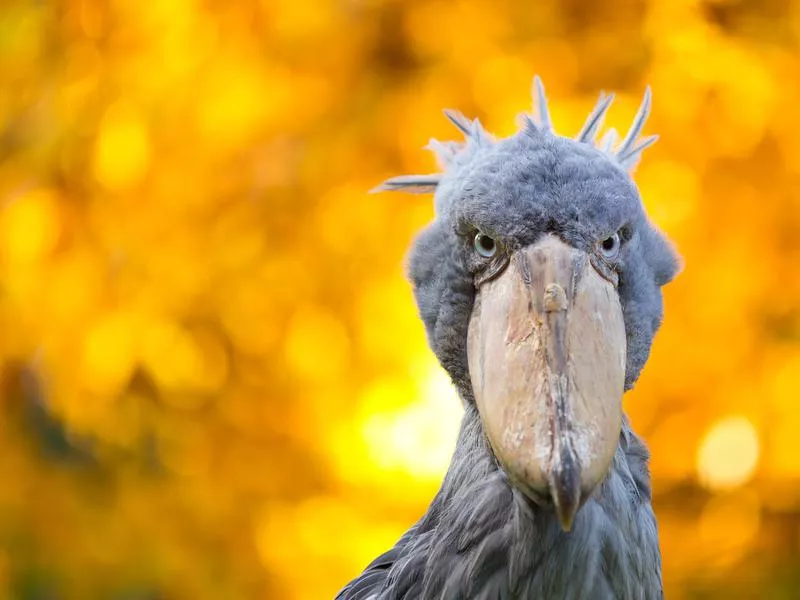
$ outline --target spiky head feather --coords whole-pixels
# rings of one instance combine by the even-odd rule
[[[443,173],[397,176],[387,180],[372,190],[373,192],[384,191],[401,191],[409,193],[434,193],[445,173],[470,162],[478,149],[495,143],[495,138],[484,129],[478,119],[470,120],[460,112],[448,109],[444,111],[445,115],[465,136],[464,142],[431,140],[426,148],[434,152]],[[645,91],[640,107],[626,136],[617,146],[617,132],[611,128],[598,142],[596,138],[615,95],[601,93],[595,106],[588,116],[583,127],[574,139],[576,143],[595,148],[612,162],[628,172],[632,172],[639,160],[643,151],[657,141],[658,136],[654,135],[639,138],[650,112],[651,92],[649,86]],[[564,137],[556,133],[553,127],[543,84],[539,77],[535,76],[533,85],[534,113],[522,115],[522,129],[515,135],[526,134],[532,136],[547,135],[555,137]]]

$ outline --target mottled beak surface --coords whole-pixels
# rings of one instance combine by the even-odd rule
[[[614,284],[602,276],[592,265],[588,255],[549,235],[538,242],[514,253],[506,271],[479,287],[469,326],[468,355],[471,381],[484,429],[498,459],[513,483],[536,503],[554,507],[563,529],[569,531],[578,509],[609,471],[620,436],[626,355],[626,337],[621,307]]]

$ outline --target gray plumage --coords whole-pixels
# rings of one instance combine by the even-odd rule
[[[543,84],[541,79],[538,75],[534,77],[534,96],[535,100],[534,105],[534,109],[538,108],[539,118],[539,125],[543,131],[549,132],[553,129]]]
[[[466,136],[465,143],[430,142],[446,171],[432,176],[389,179],[380,189],[435,190],[436,217],[414,242],[409,261],[409,274],[430,345],[464,401],[465,411],[457,446],[443,484],[424,517],[389,550],[339,593],[338,600],[377,599],[548,598],[649,599],[662,597],[661,568],[656,522],[651,506],[647,450],[625,420],[609,474],[578,513],[571,532],[563,532],[551,509],[536,505],[510,483],[488,444],[473,397],[468,370],[466,334],[475,295],[474,276],[476,269],[470,243],[477,230],[491,236],[510,249],[526,247],[548,233],[577,248],[591,251],[597,242],[619,231],[623,243],[614,267],[619,276],[618,294],[623,311],[627,345],[625,387],[631,389],[644,366],[663,313],[660,288],[676,275],[679,262],[669,243],[650,222],[628,171],[655,138],[638,139],[651,105],[649,89],[627,137],[615,148],[616,133],[609,132],[596,147],[594,140],[612,96],[602,96],[576,141],[553,133],[542,84],[537,78],[533,84],[539,115],[527,118],[521,132],[496,142],[477,123],[452,112],[447,115]]]
[[[588,117],[585,124],[582,129],[576,137],[577,141],[583,143],[592,143],[598,130],[601,126],[606,113],[614,98],[613,94],[607,96],[601,94],[600,99],[594,109]]]

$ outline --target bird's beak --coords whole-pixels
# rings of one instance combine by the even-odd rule
[[[496,278],[480,285],[469,325],[468,356],[473,391],[486,434],[497,457],[513,483],[537,503],[554,506],[563,530],[568,531],[581,505],[608,473],[620,436],[626,355],[626,337],[621,307],[614,284],[595,269],[588,255],[549,235],[542,240],[513,254],[509,267]]]

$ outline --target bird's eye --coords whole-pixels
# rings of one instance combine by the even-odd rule
[[[475,236],[473,244],[475,251],[481,256],[485,258],[491,258],[497,253],[497,245],[494,239],[480,232],[478,232]]]
[[[601,254],[606,258],[611,259],[615,258],[619,251],[620,245],[620,237],[619,233],[616,233],[611,236],[601,241],[599,247]]]

